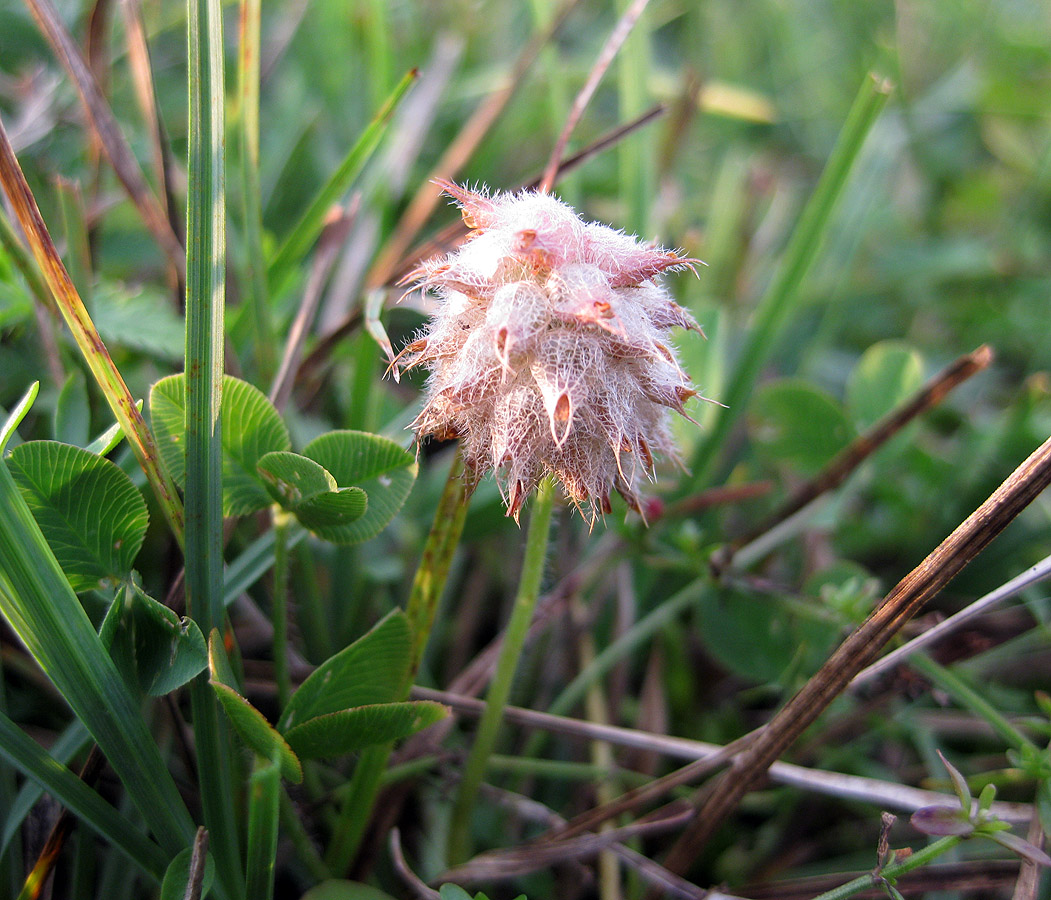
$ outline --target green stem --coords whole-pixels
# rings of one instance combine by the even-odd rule
[[[879,871],[879,876],[892,883],[900,876],[928,864],[941,855],[957,846],[962,840],[962,836],[954,835],[942,838],[907,857],[903,861],[885,867]],[[867,873],[839,887],[815,897],[814,900],[843,900],[865,890],[871,889],[878,881],[875,873]]]
[[[189,96],[190,104],[188,170],[186,292],[186,487],[185,578],[188,610],[205,635],[221,625],[224,619],[222,558],[221,393],[223,370],[226,248],[225,223],[224,80],[221,0],[188,0]],[[228,731],[219,716],[217,702],[206,672],[191,683],[191,699],[201,801],[222,894],[229,898],[244,897],[244,875],[233,793],[234,783]]]
[[[916,653],[910,660],[910,665],[946,692],[957,702],[965,706],[981,718],[1010,745],[1018,750],[1022,750],[1028,746],[1031,750],[1039,752],[1035,744],[1019,730],[991,704],[952,670],[939,664],[924,653]]]
[[[288,664],[288,613],[289,561],[288,534],[289,524],[292,516],[279,507],[274,507],[273,516],[273,527],[275,538],[274,553],[272,610],[273,640],[273,661],[279,708],[284,709],[291,694],[291,681]]]
[[[456,865],[466,860],[471,852],[470,824],[473,807],[498,735],[513,681],[538,598],[543,572],[554,502],[554,487],[549,476],[538,490],[534,509],[530,520],[519,588],[503,641],[494,678],[487,695],[487,705],[479,724],[474,744],[468,758],[451,818],[448,854],[449,865]]]
[[[405,688],[406,693],[422,661],[441,595],[444,590],[450,565],[462,531],[467,511],[462,452],[458,449],[454,458],[413,583],[407,606],[407,613],[413,636],[413,646],[409,674]],[[392,747],[391,743],[367,748],[363,751],[357,764],[326,855],[326,861],[334,872],[343,873],[350,867],[365,832]]]
[[[700,447],[692,462],[690,488],[695,490],[706,483],[718,453],[725,444],[731,428],[744,411],[757,379],[794,307],[800,285],[815,260],[837,204],[866,138],[888,99],[890,86],[884,79],[870,75],[865,79],[813,194],[803,211],[786,249],[778,272],[759,304],[754,316],[755,325],[748,335],[735,370],[727,380],[727,394],[720,398],[727,406],[714,420],[712,431]]]

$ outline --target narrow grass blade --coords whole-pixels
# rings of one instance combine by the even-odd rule
[[[14,631],[95,739],[152,831],[171,854],[177,852],[192,836],[193,824],[136,703],[128,690],[47,545],[5,464],[0,463],[0,608]]]
[[[52,49],[67,72],[80,97],[88,122],[119,179],[138,210],[145,224],[164,253],[181,274],[184,264],[182,245],[169,224],[163,211],[149,187],[137,162],[87,64],[50,0],[27,0],[27,4]]]
[[[776,276],[760,302],[754,317],[754,326],[747,338],[735,370],[727,380],[727,394],[721,398],[728,408],[715,418],[713,429],[692,460],[690,489],[701,488],[710,475],[712,466],[731,429],[744,411],[759,374],[792,312],[800,284],[816,258],[837,202],[846,184],[866,138],[889,97],[890,85],[885,79],[870,75],[865,79],[813,194],[806,206],[788,244]]]
[[[280,766],[276,761],[257,766],[250,779],[249,795],[246,885],[246,897],[256,900],[271,900],[274,894],[274,870],[277,847],[280,792]]]
[[[414,69],[405,75],[325,185],[321,188],[277,252],[271,261],[267,271],[268,283],[273,292],[278,293],[291,270],[302,260],[322,231],[328,211],[351,185],[378,146],[392,114],[419,73]]]
[[[188,610],[206,635],[223,622],[222,450],[221,411],[223,372],[226,248],[225,220],[224,83],[222,16],[221,0],[188,0],[189,86],[190,107],[187,211],[185,408],[186,442],[186,586]],[[244,878],[233,793],[235,781],[228,728],[218,715],[217,700],[204,674],[191,683],[191,699],[203,811],[221,887],[229,898],[243,896]]]
[[[0,755],[27,777],[36,782],[54,798],[104,839],[110,843],[151,878],[159,882],[166,868],[169,857],[162,848],[142,834],[133,823],[106,802],[71,771],[59,763],[6,716],[0,715]]]
[[[135,401],[100,337],[62,262],[19,165],[5,130],[0,121],[0,180],[26,235],[37,264],[116,420],[121,426],[152,488],[177,540],[183,541],[183,509],[175,485],[161,464],[153,437],[139,411]]]
[[[23,419],[32,407],[39,392],[39,382],[33,382],[25,393],[8,415],[0,428],[0,453],[2,453]]]
[[[247,263],[250,275],[248,301],[251,307],[255,331],[255,359],[260,381],[266,383],[273,375],[276,359],[276,349],[271,321],[263,239],[261,190],[259,168],[260,116],[260,34],[261,0],[241,0],[240,45],[238,60],[238,75],[240,102],[240,149],[241,181],[244,209],[244,229]]]

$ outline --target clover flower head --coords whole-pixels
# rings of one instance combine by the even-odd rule
[[[652,473],[654,452],[676,459],[668,421],[669,408],[690,419],[683,404],[697,394],[679,365],[668,335],[673,326],[701,331],[691,315],[674,301],[657,279],[665,271],[692,267],[696,262],[603,225],[583,222],[570,207],[549,194],[533,191],[488,195],[443,181],[439,185],[457,201],[471,233],[457,251],[426,261],[405,280],[433,293],[439,305],[427,328],[399,354],[393,365],[406,370],[422,365],[430,371],[425,405],[412,426],[418,438],[462,439],[468,481],[472,488],[489,469],[495,470],[509,514],[517,519],[524,500],[547,473],[553,473],[586,519],[611,511],[610,491],[618,491],[632,509],[641,512],[635,484],[639,472]]]

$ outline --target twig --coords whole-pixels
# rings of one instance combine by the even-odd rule
[[[1042,871],[1040,867],[1034,860],[1023,858],[1021,867],[1011,900],[1037,900]],[[1045,844],[1045,836],[1039,816],[1034,814],[1030,822],[1026,840],[1037,848],[1043,849]]]
[[[888,594],[874,613],[839,646],[814,677],[774,717],[745,752],[736,760],[732,772],[721,778],[698,816],[672,849],[663,864],[675,873],[684,871],[754,783],[847,686],[852,678],[874,659],[881,649],[928,600],[943,588],[1051,482],[1051,438],[1030,455],[994,493]]]
[[[600,52],[584,86],[575,99],[562,131],[553,149],[539,186],[540,192],[547,193],[554,185],[558,172],[561,159],[571,135],[579,121],[606,71],[648,4],[649,0],[635,0],[622,16]]]
[[[186,892],[184,896],[186,900],[200,900],[203,892],[203,884],[206,868],[209,834],[205,827],[201,826],[197,830],[193,846]]]
[[[526,727],[539,728],[584,739],[600,740],[620,746],[660,753],[667,757],[697,761],[695,769],[688,766],[664,777],[668,780],[659,792],[655,788],[658,781],[644,787],[650,800],[678,785],[694,780],[739,753],[759,732],[754,732],[726,746],[595,723],[509,706],[506,713],[507,720]],[[812,768],[778,761],[770,765],[769,776],[773,781],[816,793],[864,802],[904,812],[912,812],[925,806],[948,805],[953,801],[952,796],[877,779]],[[484,706],[483,701],[451,692],[414,687],[412,697],[440,702],[463,714],[477,716]],[[1026,822],[1031,819],[1033,807],[1029,804],[996,801],[991,810],[999,819],[1015,823]],[[596,811],[585,813],[590,818]]]
[[[917,417],[940,403],[950,391],[971,377],[989,366],[993,359],[993,352],[988,345],[982,345],[973,352],[963,355],[936,375],[906,402],[879,421],[833,458],[822,471],[804,484],[777,510],[762,523],[712,556],[711,566],[717,574],[730,566],[740,551],[787,520],[823,494],[841,485],[860,464]]]
[[[982,597],[867,667],[852,680],[850,687],[855,689],[869,682],[903,662],[914,653],[936,642],[956,630],[966,622],[1015,595],[1027,587],[1051,577],[1051,555],[998,588]]]
[[[390,830],[389,846],[392,859],[396,871],[415,893],[419,897],[423,900],[439,900],[440,896],[439,892],[431,888],[411,869],[406,860],[402,848],[399,829],[395,827]]]

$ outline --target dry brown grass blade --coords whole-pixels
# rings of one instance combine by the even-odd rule
[[[578,0],[565,0],[545,30],[536,34],[525,46],[513,64],[506,84],[486,98],[467,121],[424,181],[399,221],[391,237],[378,255],[366,281],[367,290],[388,283],[394,270],[439,202],[442,191],[434,182],[435,178],[453,180],[487,134],[522,82],[541,50],[558,30]]]
[[[648,4],[649,0],[635,0],[621,17],[600,52],[583,87],[575,99],[564,126],[554,147],[538,187],[541,192],[546,193],[553,187],[559,171],[561,159],[572,133],[583,114],[601,80]]]
[[[19,165],[3,124],[0,119],[0,181],[22,228],[41,273],[78,345],[82,354],[154,491],[180,545],[183,541],[184,519],[182,503],[174,483],[162,466],[153,436],[138,409],[135,401],[96,329],[62,262]]]
[[[25,0],[42,32],[71,79],[81,99],[89,125],[99,141],[107,158],[150,232],[170,262],[180,274],[180,279],[185,278],[185,257],[183,248],[146,181],[92,73],[50,0]]]
[[[797,489],[790,498],[765,521],[713,556],[711,563],[713,570],[718,573],[732,565],[734,556],[740,549],[773,529],[823,494],[840,486],[859,465],[916,418],[940,403],[952,390],[974,375],[988,367],[995,358],[992,349],[986,344],[960,357],[932,378],[908,400],[872,426],[832,459],[824,469]]]
[[[178,208],[172,188],[172,159],[168,137],[158,111],[150,54],[142,12],[141,0],[121,0],[130,68],[137,101],[149,134],[153,156],[154,177],[160,188],[160,202],[172,230],[181,242],[185,227],[179,217]]]
[[[890,592],[870,617],[843,642],[805,686],[776,714],[718,783],[697,817],[672,848],[663,864],[678,875],[685,871],[749,789],[775,761],[847,686],[852,678],[874,659],[881,649],[921,607],[955,577],[997,535],[1051,483],[1051,438],[1028,457],[994,493]]]
[[[325,283],[340,250],[345,242],[353,224],[360,195],[355,195],[349,212],[339,209],[334,217],[326,223],[319,238],[310,273],[304,289],[303,298],[288,335],[283,356],[270,392],[270,400],[279,411],[283,409],[291,394],[307,332],[316,315]]]
[[[661,833],[681,827],[695,814],[693,808],[682,800],[677,802],[631,824],[595,834],[583,833],[565,838],[479,854],[466,863],[444,872],[435,880],[443,882],[466,883],[511,878],[570,861],[591,857],[603,850],[632,839]]]

